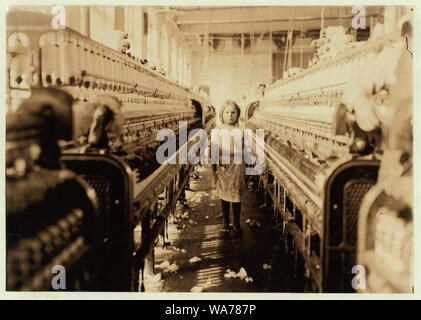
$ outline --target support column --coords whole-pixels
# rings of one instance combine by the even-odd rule
[[[169,52],[171,52],[170,72],[170,77],[174,80],[178,79],[177,78],[177,62],[178,64],[177,58],[178,54],[177,43],[175,36],[173,35],[172,37],[171,44]]]
[[[397,10],[396,6],[387,6],[385,7],[384,16],[384,31],[385,35],[389,34],[396,30],[397,14]]]
[[[148,13],[149,18],[149,22],[148,26],[150,33],[149,31],[148,40],[148,55],[147,55],[149,62],[149,63],[152,67],[153,65],[158,66],[159,62],[160,48],[160,44],[159,27],[157,22],[156,13],[151,8]]]
[[[132,43],[133,48],[132,51],[133,55],[139,58],[143,57],[142,53],[143,47],[143,19],[144,19],[143,15],[143,11],[141,7],[132,7],[133,13],[133,25],[132,29],[133,45]]]
[[[183,67],[183,51],[181,46],[178,46],[177,53],[177,62],[178,66],[177,71],[177,79],[180,84],[182,84],[182,73]]]
[[[81,34],[86,36],[89,37],[90,37],[90,7],[88,6],[81,6],[80,9],[80,23],[81,21],[80,30]]]

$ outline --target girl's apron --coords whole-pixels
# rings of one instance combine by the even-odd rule
[[[232,164],[225,165],[219,164],[217,167],[217,175],[216,190],[218,197],[225,201],[232,202],[241,202],[241,199],[245,192],[246,191],[244,174],[245,175],[245,164],[238,164],[230,163]]]

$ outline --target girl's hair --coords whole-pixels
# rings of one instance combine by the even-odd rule
[[[223,123],[224,125],[223,114],[224,110],[229,106],[233,106],[236,109],[237,113],[237,118],[235,124],[238,124],[240,116],[241,110],[240,108],[235,101],[231,100],[228,100],[224,102],[219,111],[219,116],[221,123]]]

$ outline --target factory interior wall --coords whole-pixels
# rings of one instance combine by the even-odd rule
[[[66,25],[79,32],[88,36],[92,39],[113,49],[119,51],[121,50],[123,33],[127,33],[130,44],[130,53],[136,57],[141,58],[148,58],[150,65],[158,66],[162,65],[170,78],[188,87],[192,84],[190,79],[191,69],[191,53],[189,48],[184,40],[182,35],[171,19],[167,19],[164,15],[157,14],[158,7],[132,6],[128,7],[116,6],[90,6],[89,8],[85,6],[65,6],[66,10]]]
[[[211,97],[213,104],[217,107],[221,105],[226,99],[234,99],[241,104],[245,97],[255,95],[259,84],[263,83],[268,84],[274,79],[278,79],[282,76],[284,48],[277,48],[274,42],[270,48],[268,40],[261,40],[257,39],[255,49],[247,48],[241,52],[241,48],[233,47],[232,44],[222,44],[218,50],[209,50],[208,66],[206,66],[204,55],[199,53],[194,55],[192,61],[192,83],[197,85],[202,84],[208,85],[211,89]],[[310,45],[310,39],[306,39],[302,46],[303,65],[307,66],[308,60],[313,56],[313,50]],[[292,67],[300,67],[300,48],[298,42],[292,49]]]

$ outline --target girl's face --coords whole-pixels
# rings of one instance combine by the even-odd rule
[[[235,107],[230,105],[231,106],[226,107],[224,111],[223,112],[223,119],[224,123],[229,125],[233,125],[236,123],[238,115]]]

